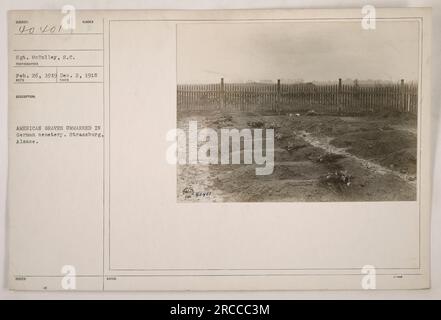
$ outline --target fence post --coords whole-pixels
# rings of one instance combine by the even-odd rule
[[[277,82],[277,88],[276,105],[276,112],[280,112],[280,89],[281,91],[280,79],[278,79]]]
[[[360,109],[361,109],[359,105],[360,104],[359,95],[359,86],[358,79],[355,79],[354,81],[353,88],[353,92],[352,97],[351,106],[354,111],[355,112],[359,113],[361,112]]]
[[[342,89],[342,79],[340,78],[339,77],[338,82],[337,99],[338,113],[341,113],[342,109],[342,95],[341,97]]]
[[[400,111],[405,112],[407,111],[406,108],[405,94],[404,79],[401,79],[400,88]]]
[[[221,103],[220,109],[223,110],[225,109],[225,91],[224,82],[224,78],[221,78],[221,81],[220,96],[221,94],[220,99],[220,105]]]

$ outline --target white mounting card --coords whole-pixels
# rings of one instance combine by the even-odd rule
[[[8,194],[9,234],[9,288],[16,290],[293,290],[338,289],[418,289],[430,287],[431,119],[431,8],[291,10],[135,11],[77,11],[70,7],[63,11],[10,11],[8,15],[9,51],[9,171]]]

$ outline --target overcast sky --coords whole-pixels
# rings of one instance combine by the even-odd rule
[[[407,81],[418,81],[418,48],[419,36],[418,23],[411,21],[390,22],[377,21],[377,30],[362,30],[360,22],[340,22],[330,22],[224,23],[182,24],[178,26],[178,83],[217,83],[222,76],[228,82],[242,82],[246,81],[302,79],[306,81],[328,81],[340,78],[387,80],[398,81],[403,78]]]

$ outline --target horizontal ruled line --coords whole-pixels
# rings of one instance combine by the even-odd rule
[[[75,83],[76,84],[80,83],[85,84],[89,84],[96,83],[94,84],[101,83],[105,83],[103,82],[84,82],[63,81],[59,82],[14,82],[14,84],[20,84],[18,85],[25,84],[71,84]]]
[[[77,49],[16,49],[12,50],[15,52],[19,52],[36,51],[103,51],[103,49],[81,49],[75,48]]]
[[[238,277],[236,276],[245,277],[263,277],[278,276],[276,277],[285,276],[350,276],[355,276],[360,277],[360,273],[266,273],[264,274],[142,274],[144,275],[136,274],[129,275],[127,274],[105,274],[104,277],[124,277],[128,278],[133,277],[197,277]],[[15,276],[15,278],[19,277],[30,278],[62,278],[66,275],[21,275],[19,276]],[[425,273],[401,273],[398,275],[409,276],[421,276]],[[392,276],[397,275],[396,273],[377,273],[376,276]],[[102,278],[104,275],[75,275],[78,277],[97,277]]]
[[[20,36],[63,36],[80,35],[103,35],[103,33],[16,33],[13,35]]]
[[[79,65],[71,66],[73,65],[67,66],[62,66],[58,65],[54,66],[48,66],[30,65],[15,65],[11,67],[26,68],[26,67],[33,68],[39,67],[44,68],[65,68],[82,67],[105,67],[102,65]]]

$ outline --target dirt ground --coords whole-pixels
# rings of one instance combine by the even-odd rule
[[[417,118],[409,114],[388,113],[375,116],[354,116],[322,115],[312,112],[300,114],[292,113],[276,114],[272,113],[260,114],[253,112],[227,113],[214,112],[209,114],[179,114],[178,119],[178,128],[187,129],[189,120],[197,120],[200,127],[207,127],[215,129],[226,128],[274,128],[275,132],[274,171],[272,175],[260,176],[255,175],[256,165],[223,165],[219,164],[205,165],[179,165],[177,173],[177,193],[179,201],[239,202],[286,201],[412,201],[416,200]]]

